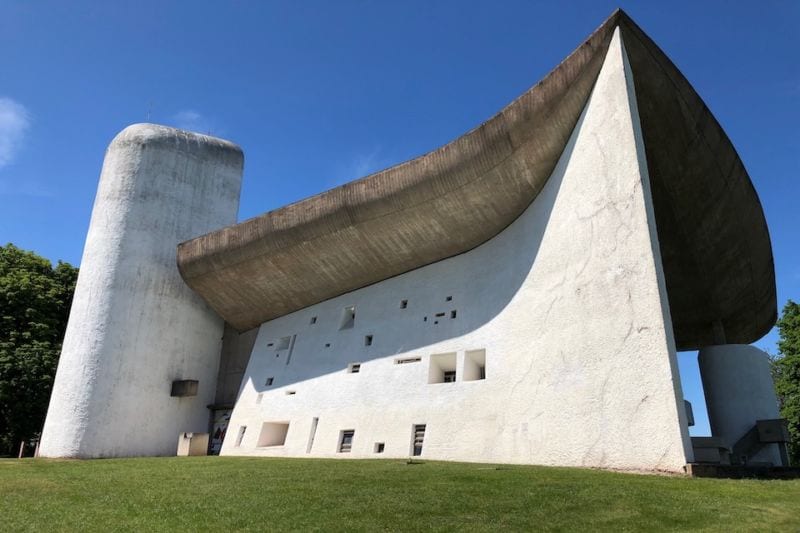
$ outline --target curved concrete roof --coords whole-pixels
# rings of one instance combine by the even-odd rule
[[[622,11],[616,11],[577,49],[541,81],[481,126],[421,157],[179,245],[178,265],[184,280],[233,326],[242,331],[293,311],[472,249],[499,233],[533,201],[551,173],[582,110],[598,74],[614,29],[619,25],[629,55],[641,120],[672,319],[679,350],[720,343],[720,331],[724,328],[727,343],[750,343],[764,335],[776,321],[776,297],[771,245],[762,209],[749,177],[732,144],[693,88],[666,56]]]

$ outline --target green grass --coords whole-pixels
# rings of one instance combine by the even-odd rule
[[[409,465],[400,460],[326,460],[200,457],[70,461],[42,460],[0,460],[0,529],[7,531],[241,531],[296,530],[302,531],[489,530],[612,530],[800,531],[800,481],[719,480],[625,474],[579,469],[465,464],[430,462]]]

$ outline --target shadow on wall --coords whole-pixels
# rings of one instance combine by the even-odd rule
[[[354,291],[267,322],[260,327],[246,373],[255,391],[260,392],[297,384],[316,377],[345,370],[350,364],[407,354],[417,356],[427,355],[438,343],[468,334],[492,322],[521,291],[532,290],[526,284],[546,234],[556,200],[585,115],[584,110],[556,166],[541,192],[523,214],[498,235],[470,251]],[[531,316],[546,316],[559,297],[556,290],[567,278],[566,269],[535,282],[540,291],[543,286],[542,298],[534,298]],[[545,324],[530,324],[531,328],[547,328]],[[463,349],[482,348],[464,345]],[[425,352],[414,352],[425,347]]]

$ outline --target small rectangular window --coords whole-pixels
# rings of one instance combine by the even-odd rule
[[[439,312],[441,313],[436,313],[435,317],[436,316],[438,318],[444,317],[445,315],[445,313],[443,312]]]
[[[400,304],[400,308],[403,309],[407,309],[408,304],[408,300],[401,300]]]
[[[265,386],[270,386],[273,384],[274,380],[274,378],[272,377],[268,377],[265,382]]]
[[[367,346],[371,346],[373,341],[373,335],[366,335],[364,338],[364,345]]]
[[[361,364],[359,363],[352,363],[348,365],[348,373],[359,373]]]
[[[452,383],[456,381],[456,371],[454,370],[452,371],[445,371],[443,375],[443,382],[446,383]]]
[[[355,316],[355,306],[348,306],[343,309],[340,324],[339,330],[350,329],[354,328]]]
[[[319,417],[313,417],[312,421],[309,438],[307,445],[306,453],[310,453],[312,449],[319,420]]]
[[[447,296],[446,299],[446,301],[452,301],[453,297],[451,296]]]
[[[383,453],[385,448],[385,443],[381,442],[377,442],[374,446],[374,453]]]
[[[426,430],[426,424],[413,425],[412,440],[412,456],[421,456],[423,448],[424,437]]]
[[[457,316],[457,312],[456,310],[452,310],[450,314],[450,318],[453,319],[455,319]]]
[[[410,357],[406,358],[401,358],[395,359],[395,364],[401,365],[402,364],[406,364],[419,362],[421,361],[421,357]]]
[[[235,447],[237,447],[241,446],[241,444],[245,435],[247,428],[247,426],[240,426],[235,443]]]
[[[317,320],[317,318],[316,316],[312,316],[310,319],[310,323],[311,325],[316,324]]]
[[[288,390],[284,393],[287,395],[295,395],[296,393],[296,391],[292,390]]]
[[[338,453],[349,453],[351,452],[354,435],[354,430],[344,430],[340,432],[339,446],[338,449]]]

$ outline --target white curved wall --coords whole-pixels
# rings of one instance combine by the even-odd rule
[[[80,272],[40,448],[40,455],[54,457],[97,457],[175,454],[178,432],[206,432],[208,427],[207,404],[213,403],[223,327],[223,321],[183,283],[176,266],[176,244],[236,221],[243,160],[241,150],[229,142],[147,123],[127,127],[111,142],[105,157],[81,265]],[[196,397],[170,398],[172,380],[199,379],[199,392]]]
[[[495,238],[469,252],[341,296],[262,324],[221,452],[228,455],[363,457],[405,457],[410,454],[412,426],[427,424],[422,458],[490,462],[523,463],[680,471],[692,459],[680,385],[635,98],[624,49],[617,32],[590,99],[559,162],[543,191],[523,215]],[[458,380],[454,383],[429,383],[434,354],[456,354]],[[464,381],[476,372],[464,367],[469,350],[486,350],[486,380]],[[258,446],[264,422],[268,424],[262,444],[289,424],[283,445]],[[340,431],[355,430],[351,453],[337,453]],[[340,330],[345,307],[356,307],[354,327]],[[395,364],[395,358],[420,357],[420,363]],[[359,373],[347,373],[349,363],[361,363]],[[383,455],[375,454],[375,443],[385,443]]]
[[[721,438],[724,444],[730,448],[761,419],[776,419],[780,417],[768,355],[759,349],[749,345],[720,345],[702,348],[698,354],[698,360],[710,423],[713,436]],[[778,444],[770,444],[748,460],[770,462],[776,465],[782,465]]]

